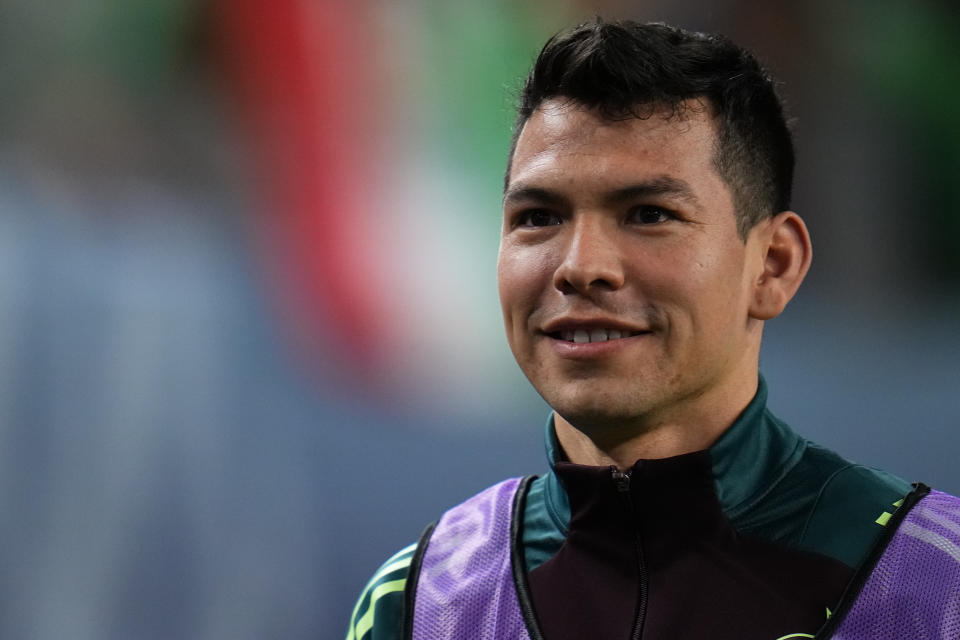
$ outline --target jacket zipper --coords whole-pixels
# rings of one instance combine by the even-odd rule
[[[643,550],[641,533],[637,521],[635,508],[631,499],[630,488],[631,476],[611,465],[611,471],[615,485],[625,504],[634,533],[635,547],[639,578],[638,591],[638,599],[635,617],[630,638],[632,640],[641,640],[647,603],[647,594],[648,584]]]

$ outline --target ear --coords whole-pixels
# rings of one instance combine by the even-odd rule
[[[762,271],[754,282],[752,296],[748,312],[751,318],[762,320],[772,319],[780,314],[798,289],[809,269],[812,257],[812,247],[809,234],[805,224],[798,214],[787,210],[757,225],[751,232],[762,256]]]

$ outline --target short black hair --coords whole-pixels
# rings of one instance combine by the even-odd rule
[[[606,22],[598,18],[551,37],[541,51],[522,88],[504,181],[507,186],[516,143],[526,121],[544,101],[560,97],[596,111],[606,119],[646,118],[667,108],[669,114],[681,116],[691,100],[701,100],[714,116],[718,132],[713,164],[733,194],[739,232],[742,237],[758,222],[790,207],[794,162],[793,141],[773,81],[752,54],[721,35],[693,32],[659,23],[644,24],[631,21]]]

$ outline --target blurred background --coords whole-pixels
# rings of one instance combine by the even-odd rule
[[[547,410],[514,365],[502,334],[495,282],[502,176],[518,83],[549,34],[599,13],[723,32],[754,50],[780,79],[795,122],[799,156],[795,208],[808,220],[815,242],[814,270],[785,315],[768,325],[762,364],[774,410],[802,433],[858,461],[960,493],[960,337],[960,45],[960,20],[950,1],[854,0],[849,2],[627,1],[271,0],[0,0],[0,548],[0,637],[27,640],[341,638],[356,595],[377,565],[448,507],[494,481],[545,469],[541,440]]]

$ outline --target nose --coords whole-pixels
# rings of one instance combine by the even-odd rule
[[[579,216],[571,221],[562,259],[554,274],[554,287],[564,294],[578,293],[586,295],[601,291],[611,291],[619,289],[624,283],[624,275],[623,266],[615,237],[616,229],[608,228],[611,222],[601,217]]]

